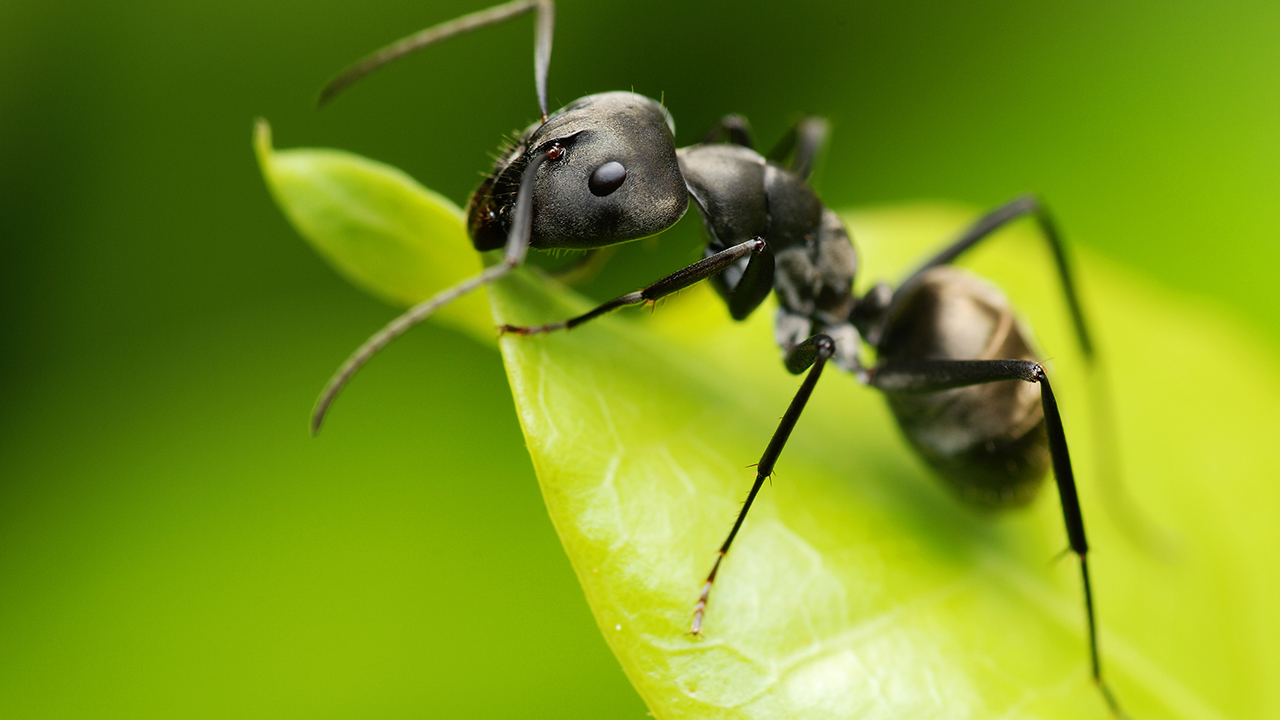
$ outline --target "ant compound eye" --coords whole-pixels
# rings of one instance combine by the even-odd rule
[[[547,159],[553,161],[560,159],[565,153],[565,149],[560,143],[554,143],[547,151]]]
[[[627,170],[622,164],[616,161],[611,161],[601,165],[593,171],[589,179],[589,190],[598,197],[605,197],[616,191],[624,182],[627,176]]]

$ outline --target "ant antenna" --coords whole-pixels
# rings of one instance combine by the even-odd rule
[[[313,436],[317,434],[330,406],[355,373],[386,345],[429,316],[440,307],[482,286],[500,279],[523,262],[529,248],[531,228],[532,186],[537,171],[548,158],[547,153],[538,153],[531,158],[522,178],[517,197],[514,215],[502,260],[478,274],[442,291],[414,306],[389,323],[363,343],[342,365],[329,381],[317,400],[311,419],[311,431]]]
[[[329,81],[321,91],[316,105],[323,106],[347,87],[380,67],[433,43],[511,18],[536,9],[538,14],[535,30],[535,82],[543,123],[548,117],[547,95],[546,86],[554,26],[554,0],[514,0],[507,3],[469,14],[410,35],[371,54],[351,66]]]

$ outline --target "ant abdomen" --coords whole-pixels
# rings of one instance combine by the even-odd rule
[[[1031,501],[1047,472],[1050,460],[1039,384],[1015,380],[1004,380],[926,393],[885,391],[886,398],[905,436],[941,477],[966,501],[986,507],[1011,507]],[[902,367],[920,361],[1038,359],[1030,336],[1017,320],[1005,295],[973,276],[947,265],[931,269],[894,301],[878,351],[882,365]]]

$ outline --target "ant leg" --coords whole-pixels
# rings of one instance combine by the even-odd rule
[[[501,261],[474,276],[440,292],[406,311],[372,336],[351,355],[331,378],[317,400],[311,419],[311,430],[313,435],[317,434],[329,407],[354,374],[378,352],[393,340],[432,314],[436,309],[481,286],[498,280],[524,261],[530,242],[533,181],[537,171],[549,156],[540,152],[531,158],[522,178],[516,201],[512,224]]]
[[[619,308],[655,301],[665,296],[683,289],[720,272],[736,261],[755,253],[761,253],[768,248],[761,238],[754,238],[709,256],[659,280],[653,284],[600,305],[584,314],[565,321],[538,326],[524,326],[502,325],[499,331],[503,333],[514,333],[522,336],[545,333],[557,330],[567,330]]]
[[[317,104],[322,106],[347,87],[380,67],[422,48],[448,38],[503,21],[536,9],[538,16],[535,32],[535,82],[543,122],[548,118],[546,86],[554,26],[554,3],[550,0],[514,0],[507,3],[472,13],[418,32],[389,45],[365,57],[336,76],[322,89]]]
[[[724,300],[731,317],[735,320],[741,321],[750,315],[767,297],[773,289],[776,263],[773,252],[767,248],[764,252],[752,255],[745,263],[740,262],[727,268],[712,279],[713,286]],[[715,253],[714,246],[709,246],[705,251],[705,255],[709,257]]]
[[[815,116],[806,116],[792,126],[779,142],[768,153],[767,158],[782,165],[790,155],[791,161],[788,167],[795,174],[804,179],[809,175],[815,158],[825,146],[830,127],[825,119]],[[754,149],[751,128],[745,117],[735,114],[725,115],[702,139],[702,144],[715,144],[726,138],[732,144]]]
[[[904,296],[904,290],[929,269],[951,263],[967,250],[1009,223],[1024,216],[1033,216],[1042,234],[1052,249],[1078,339],[1087,360],[1092,362],[1094,358],[1094,349],[1079,302],[1064,244],[1054,222],[1039,198],[1033,195],[1022,195],[994,209],[976,221],[959,237],[947,247],[923,264],[898,286],[894,299]]]
[[[770,151],[766,158],[780,164],[790,156],[791,160],[789,167],[791,172],[803,179],[807,179],[816,158],[824,149],[829,135],[829,124],[825,118],[814,116],[805,116],[792,126],[779,142]]]
[[[736,114],[730,114],[721,118],[719,122],[701,139],[701,144],[715,144],[724,139],[728,140],[730,144],[742,146],[750,149],[754,147],[750,125],[748,121],[744,116]]]
[[[1177,555],[1179,542],[1177,534],[1161,526],[1141,511],[1132,500],[1118,471],[1119,457],[1114,431],[1114,414],[1110,384],[1100,365],[1078,298],[1064,244],[1053,220],[1041,201],[1035,195],[1022,195],[993,210],[975,222],[949,246],[919,267],[898,289],[890,303],[903,296],[903,290],[928,269],[952,262],[967,250],[1005,225],[1027,215],[1033,216],[1043,236],[1048,242],[1053,253],[1080,346],[1095,375],[1092,390],[1094,397],[1094,432],[1099,451],[1098,471],[1102,481],[1104,505],[1118,521],[1119,525],[1131,541],[1155,556],[1166,559]],[[867,311],[875,312],[875,303],[864,303]],[[878,314],[882,318],[887,314],[882,309]]]
[[[1125,717],[1115,696],[1103,679],[1098,646],[1094,605],[1087,561],[1088,545],[1063,426],[1057,404],[1046,374],[1039,363],[1023,360],[939,360],[908,362],[874,368],[870,374],[869,384],[888,393],[926,393],[1004,380],[1020,380],[1039,384],[1051,459],[1070,547],[1079,559],[1082,578],[1092,676],[1111,711],[1119,718]]]
[[[695,607],[691,630],[693,635],[700,635],[705,611],[712,585],[723,560],[740,529],[751,506],[766,479],[772,474],[774,466],[808,401],[826,363],[835,353],[836,348],[834,340],[825,334],[818,334],[811,337],[787,352],[785,362],[788,370],[795,374],[809,370],[799,389],[788,407],[756,467],[756,477],[749,493],[726,539],[718,551],[716,560],[707,578]]]

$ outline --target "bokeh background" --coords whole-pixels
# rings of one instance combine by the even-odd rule
[[[133,3],[3,1],[0,5],[0,717],[643,717],[646,711],[601,640],[543,509],[496,353],[448,330],[425,326],[396,344],[347,393],[320,440],[306,436],[306,413],[329,372],[393,311],[344,284],[289,228],[263,188],[249,144],[253,118],[270,119],[278,146],[344,147],[402,167],[427,185],[463,203],[501,137],[535,118],[529,19],[437,46],[359,84],[322,113],[311,108],[316,91],[334,71],[395,37],[483,6],[479,1]],[[596,91],[627,88],[666,99],[686,144],[727,111],[747,114],[767,147],[801,111],[829,116],[835,134],[816,183],[834,207],[927,198],[992,205],[1026,189],[1045,195],[1071,238],[1244,324],[1268,347],[1280,347],[1280,310],[1274,283],[1280,252],[1280,3],[1097,3],[669,2],[602,4],[561,0],[550,83],[553,105]],[[697,254],[696,223],[685,222],[669,239],[626,247],[589,289],[601,294],[635,287]]]

